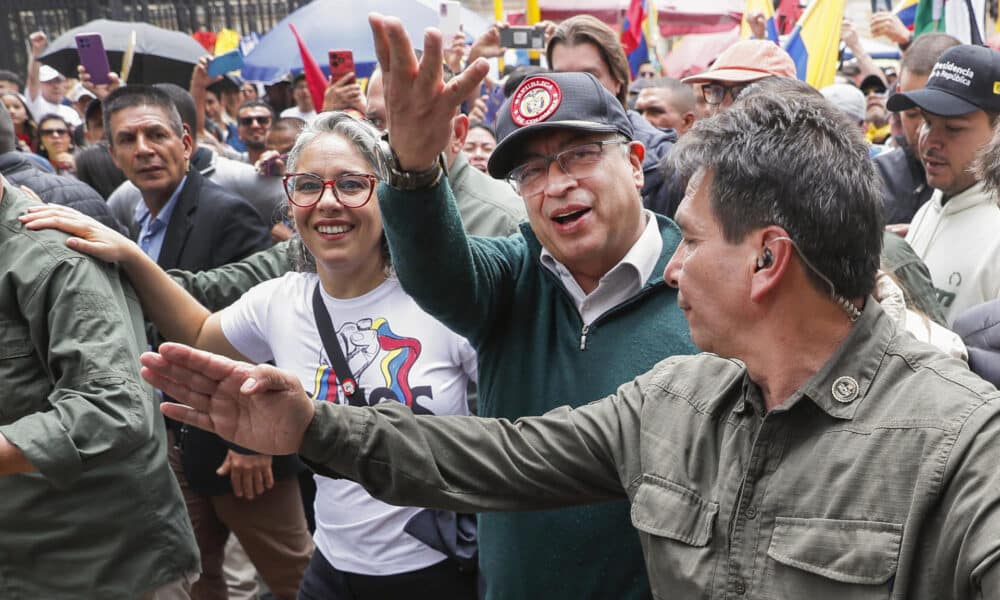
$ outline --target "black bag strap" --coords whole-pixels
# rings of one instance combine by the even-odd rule
[[[313,296],[313,310],[318,331],[337,378],[345,395],[351,398],[357,389],[357,385],[337,338],[331,318],[323,300],[320,288],[320,283],[317,283]]]

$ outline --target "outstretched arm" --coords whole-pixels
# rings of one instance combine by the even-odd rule
[[[621,498],[638,470],[638,447],[627,441],[638,435],[642,396],[638,385],[626,386],[618,396],[573,411],[566,406],[543,416],[512,421],[449,416],[418,417],[405,407],[388,402],[374,407],[353,407],[309,400],[294,375],[267,365],[253,366],[175,344],[163,344],[159,353],[142,355],[143,377],[183,404],[164,403],[160,408],[166,416],[216,433],[226,439],[261,452],[277,454],[297,452],[319,472],[357,481],[376,497],[392,503],[429,506],[453,510],[520,510],[558,507]]]

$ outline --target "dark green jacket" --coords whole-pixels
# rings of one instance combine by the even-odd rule
[[[167,463],[165,427],[151,388],[140,379],[138,357],[146,345],[138,299],[113,266],[76,253],[65,246],[66,235],[55,230],[29,231],[17,219],[33,201],[7,185],[0,200],[0,391],[0,432],[23,452],[38,472],[0,477],[0,598],[53,600],[91,598],[131,600],[199,568],[197,548],[179,487]]]
[[[663,240],[663,252],[650,280],[637,296],[597,319],[585,332],[579,313],[555,275],[539,264],[540,245],[527,224],[522,224],[520,235],[491,239],[467,237],[446,184],[425,192],[402,193],[381,185],[379,196],[395,268],[405,290],[429,313],[472,342],[479,355],[479,415],[512,418],[541,414],[561,405],[579,406],[614,392],[618,385],[643,373],[665,357],[695,352],[674,291],[663,282],[662,272],[680,237],[672,221],[658,218]],[[620,502],[543,512],[480,515],[480,560],[489,599],[618,599],[650,597],[638,535],[630,523],[628,502]]]

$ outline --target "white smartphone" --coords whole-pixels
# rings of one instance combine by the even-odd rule
[[[460,3],[455,0],[440,0],[439,7],[439,28],[443,35],[446,46],[449,44],[451,38],[460,31],[461,22]]]

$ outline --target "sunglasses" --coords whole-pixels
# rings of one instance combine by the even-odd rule
[[[57,136],[68,135],[69,130],[64,128],[44,128],[39,130],[40,135],[45,136]]]
[[[239,125],[247,127],[252,126],[255,122],[258,123],[262,126],[269,126],[272,120],[270,116],[250,116],[246,117],[239,117],[237,120]]]

